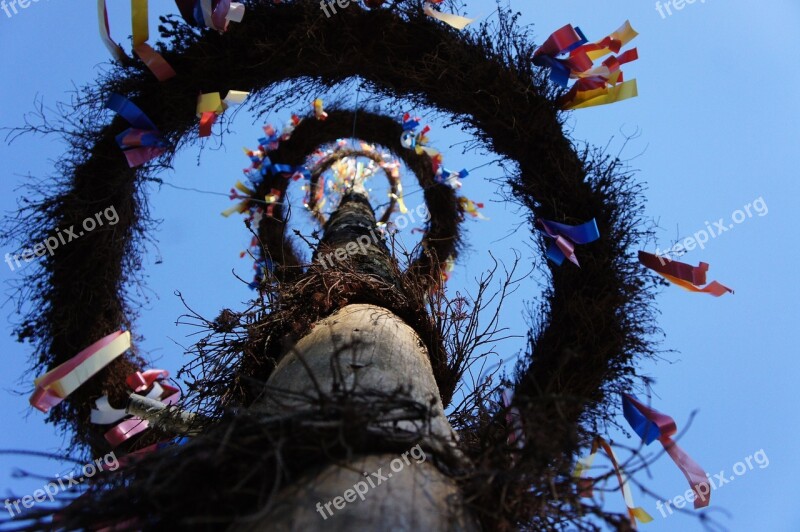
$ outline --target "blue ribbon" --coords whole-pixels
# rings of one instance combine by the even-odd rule
[[[594,241],[600,238],[600,235],[595,218],[581,225],[573,226],[542,219],[538,221],[545,227],[545,231],[551,238],[555,238],[560,235],[570,240],[576,244],[586,244]],[[566,257],[556,243],[552,242],[548,248],[547,253],[548,258],[558,265],[561,265]]]
[[[115,112],[125,119],[134,129],[149,130],[157,130],[156,126],[142,110],[132,102],[126,98],[113,92],[105,104],[105,107]]]
[[[550,67],[550,80],[563,87],[567,87],[570,77],[570,68],[566,66],[564,60],[548,55],[543,54],[533,57],[533,63],[539,67]],[[559,51],[559,54],[565,54],[587,43],[588,40],[579,27],[574,27],[575,31],[581,39],[568,47]]]
[[[404,131],[410,131],[416,129],[420,124],[421,123],[417,120],[412,119],[407,121],[403,122],[402,126]]]
[[[570,69],[565,65],[563,61],[553,57],[545,55],[541,55],[534,58],[533,63],[539,67],[550,67],[550,80],[563,87],[567,87],[570,77]]]
[[[636,407],[632,402],[623,395],[623,413],[625,418],[628,422],[633,430],[638,434],[647,446],[661,436],[660,430],[656,424],[646,418]]]
[[[447,182],[451,177],[456,176],[461,179],[468,177],[469,173],[466,169],[462,169],[461,171],[457,173],[449,170],[445,168],[441,168],[435,177],[435,181],[440,184],[447,184]]]
[[[156,126],[152,121],[141,109],[128,99],[116,93],[112,93],[106,102],[105,107],[115,112],[133,126],[116,135],[115,139],[118,145],[123,151],[135,149],[142,147],[152,147],[165,148],[169,147],[169,143],[158,133]],[[126,142],[126,138],[134,129],[142,132],[136,144],[131,144]]]

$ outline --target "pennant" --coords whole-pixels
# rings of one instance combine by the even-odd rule
[[[671,282],[689,291],[699,293],[706,293],[718,298],[728,292],[733,293],[735,292],[715,280],[703,287],[699,286],[706,284],[706,273],[709,267],[708,263],[700,262],[697,268],[688,264],[657,256],[640,250],[638,256],[641,264]]]
[[[29,400],[30,404],[42,412],[46,413],[53,407],[59,404],[80,386],[130,348],[131,344],[130,331],[118,331],[104,337],[80,352],[71,359],[34,380],[35,390]]]
[[[565,257],[577,266],[580,267],[574,251],[575,244],[587,244],[596,240],[600,237],[595,218],[581,225],[571,226],[539,218],[536,222],[540,229],[550,237],[554,239],[548,248],[547,253],[548,258],[558,265],[562,264]]]
[[[591,496],[590,479],[583,476],[591,467],[598,451],[601,447],[607,455],[611,462],[618,480],[628,512],[632,527],[636,530],[636,522],[647,523],[652,522],[653,518],[641,507],[635,507],[632,494],[628,483],[627,476],[619,465],[618,461],[613,450],[606,441],[598,436],[593,442],[590,454],[588,457],[580,459],[576,465],[573,475],[578,482],[579,488],[581,492],[581,496],[587,497]]]
[[[106,102],[105,107],[115,112],[128,122],[132,127],[117,135],[116,140],[126,157],[131,168],[137,167],[164,153],[168,144],[160,135],[155,125],[139,107],[123,96],[113,93]]]
[[[443,0],[430,0],[430,2],[424,2],[423,11],[428,16],[443,22],[460,31],[475,20],[449,13],[441,12],[433,8],[433,4],[439,4]]]
[[[695,509],[706,507],[710,502],[710,495],[711,489],[707,475],[703,469],[672,440],[672,436],[677,433],[677,427],[673,418],[648,407],[642,403],[634,396],[627,394],[623,394],[623,412],[626,419],[634,430],[643,440],[648,445],[658,439],[668,454],[684,475],[695,495],[694,504]]]

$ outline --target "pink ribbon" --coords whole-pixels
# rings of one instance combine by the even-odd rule
[[[161,369],[152,369],[144,372],[137,371],[126,378],[126,382],[131,389],[135,392],[139,392],[151,387],[156,380],[169,377],[169,372]]]
[[[104,337],[81,351],[71,359],[52,370],[35,381],[36,388],[29,400],[30,404],[42,412],[46,413],[53,407],[59,404],[69,395],[70,389],[66,394],[62,394],[52,388],[60,380],[72,374],[84,382],[108,364],[115,358],[125,352],[129,346],[129,341],[124,349],[113,355],[109,361],[98,361],[97,367],[88,368],[86,374],[78,376],[80,366],[88,361],[121,336],[126,335],[130,336],[129,332],[118,331]]]
[[[137,372],[128,376],[125,382],[136,392],[142,391],[152,386],[154,387],[147,396],[159,400],[168,405],[176,403],[180,397],[180,393],[178,389],[158,379],[163,379],[169,376],[168,370],[153,369],[142,372]],[[131,438],[139,434],[149,428],[149,421],[133,416],[118,424],[103,435],[114,449]]]
[[[708,506],[710,499],[710,485],[705,471],[670,438],[677,432],[677,427],[673,418],[648,407],[629,394],[623,396],[638,409],[644,417],[656,425],[660,432],[659,440],[668,454],[685,476],[695,494],[694,506],[696,509]],[[704,486],[705,491],[700,487]]]

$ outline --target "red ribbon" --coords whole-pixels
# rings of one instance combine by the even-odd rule
[[[644,417],[656,425],[660,432],[659,440],[668,454],[685,476],[695,494],[694,506],[696,509],[709,506],[711,490],[707,475],[703,469],[670,438],[677,432],[677,427],[673,418],[648,407],[629,394],[623,394],[626,400],[630,401],[641,413]]]
[[[201,116],[200,123],[200,129],[199,137],[207,137],[211,135],[212,131],[212,126],[216,121],[218,116],[216,112],[211,111],[207,112],[203,112]]]

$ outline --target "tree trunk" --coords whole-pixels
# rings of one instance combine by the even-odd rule
[[[478,526],[467,510],[456,483],[435,466],[432,459],[457,462],[456,436],[445,416],[425,344],[411,327],[390,311],[379,306],[364,304],[350,304],[316,323],[310,332],[289,349],[268,380],[266,388],[280,391],[281,401],[267,393],[266,408],[278,415],[317,407],[326,395],[346,391],[358,396],[403,396],[430,413],[426,421],[409,420],[402,414],[407,403],[399,402],[395,421],[377,423],[367,429],[378,436],[388,430],[408,434],[409,443],[406,452],[393,454],[378,450],[354,456],[310,470],[281,490],[251,524],[236,528],[240,530],[410,530],[477,530]],[[366,198],[359,193],[346,196],[325,227],[325,233],[314,260],[322,261],[355,242],[366,234],[370,239],[366,253],[355,255],[347,251],[358,272],[376,275],[391,283],[399,283],[391,258],[383,241],[374,237],[375,223],[374,213]]]

